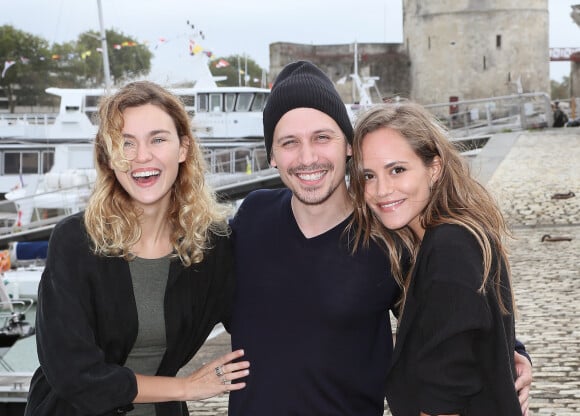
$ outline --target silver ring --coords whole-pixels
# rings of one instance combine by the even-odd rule
[[[226,385],[230,383],[226,378],[224,375],[222,378],[221,376],[221,381],[223,385]]]
[[[220,377],[224,375],[223,368],[223,366],[217,366],[219,367],[215,367],[215,372],[218,377]]]

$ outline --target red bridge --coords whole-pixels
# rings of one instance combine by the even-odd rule
[[[580,48],[571,48],[550,48],[550,61],[569,61],[580,62]]]

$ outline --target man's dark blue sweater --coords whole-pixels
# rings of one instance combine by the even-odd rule
[[[385,384],[392,351],[392,335],[388,312],[398,297],[400,291],[390,273],[390,265],[386,255],[374,243],[368,248],[360,248],[352,255],[344,230],[350,218],[319,236],[307,239],[299,229],[291,209],[291,191],[285,190],[255,191],[245,199],[232,223],[235,252],[237,291],[231,328],[233,349],[243,348],[251,365],[246,388],[230,394],[229,416],[340,415],[383,415]]]

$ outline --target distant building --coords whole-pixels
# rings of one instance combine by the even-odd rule
[[[354,72],[354,44],[338,45],[310,45],[281,42],[270,44],[270,79],[273,80],[285,65],[296,60],[310,60],[321,68],[335,84],[344,102],[349,103],[356,103],[359,99],[349,76]],[[366,76],[373,76],[378,77],[377,86],[381,96],[374,95],[373,100],[379,100],[386,96],[396,95],[409,96],[411,89],[409,68],[410,64],[409,58],[402,44],[365,43],[356,45],[358,54],[358,73],[361,77]]]
[[[549,71],[548,0],[404,0],[403,7],[404,44],[358,43],[358,72],[360,76],[378,76],[377,87],[383,97],[398,95],[410,98],[424,104],[440,103],[456,99],[472,99],[513,94],[519,92],[550,92]],[[286,63],[299,59],[308,59],[321,67],[336,84],[345,102],[354,102],[357,98],[348,75],[354,72],[354,45],[307,45],[287,43],[270,44],[270,76],[272,81]]]

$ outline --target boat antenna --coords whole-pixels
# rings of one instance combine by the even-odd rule
[[[111,79],[109,63],[108,49],[105,29],[104,28],[103,15],[102,11],[101,0],[97,0],[99,16],[100,29],[103,59],[104,77],[106,93],[109,93],[111,89]]]

